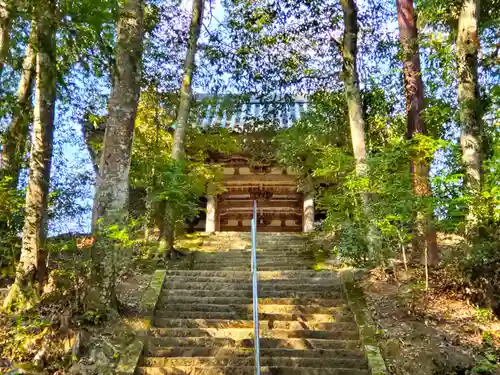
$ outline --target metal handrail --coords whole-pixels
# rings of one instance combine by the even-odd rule
[[[253,218],[251,222],[252,250],[252,259],[251,263],[252,277],[253,299],[253,311],[254,333],[255,357],[255,371],[256,375],[260,375],[260,345],[259,322],[258,299],[258,290],[257,267],[256,242],[257,228],[257,204],[254,200],[253,214]]]

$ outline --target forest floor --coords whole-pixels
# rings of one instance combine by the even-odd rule
[[[446,267],[430,270],[429,279],[429,289],[425,291],[425,271],[423,266],[411,267],[406,271],[402,264],[390,269],[376,268],[366,273],[360,283],[364,291],[366,301],[377,328],[377,338],[389,371],[393,375],[441,375],[500,374],[500,322],[489,309],[479,307],[471,302]]]
[[[112,368],[118,363],[121,353],[134,339],[137,332],[142,329],[143,321],[140,310],[141,300],[156,268],[158,261],[150,261],[136,257],[129,266],[126,272],[117,280],[116,293],[120,317],[103,323],[101,318],[81,310],[76,294],[65,295],[52,301],[46,301],[36,309],[22,315],[0,312],[0,374],[60,375],[64,374],[83,375],[97,374],[102,375],[108,374],[107,369]],[[0,303],[4,299],[0,294]]]

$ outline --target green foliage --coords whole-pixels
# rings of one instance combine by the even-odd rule
[[[387,93],[379,84],[374,82],[372,87],[368,90],[362,91],[362,97],[363,111],[365,119],[365,131],[367,144],[372,153],[376,153],[382,148],[388,146],[391,140],[398,138],[404,137],[407,131],[407,126],[406,119],[401,115],[396,113],[397,102],[394,96]]]
[[[17,234],[22,230],[23,218],[24,197],[22,192],[12,188],[10,185],[9,180],[5,179],[0,181],[0,274],[2,277],[13,277],[15,270],[15,265],[20,253],[20,242]]]
[[[188,157],[183,163],[175,162],[171,157],[173,135],[171,127],[175,119],[175,99],[170,95],[163,95],[156,91],[156,87],[151,87],[142,93],[137,116],[132,156],[130,176],[132,188],[145,192],[145,207],[137,217],[142,217],[145,227],[149,226],[154,211],[158,215],[163,215],[157,210],[163,205],[168,208],[165,215],[169,223],[177,230],[181,230],[189,222],[194,220],[199,214],[199,198],[205,195],[206,189],[210,186],[214,193],[222,193],[222,171],[219,165],[205,163],[215,155],[230,154],[240,150],[238,140],[228,129],[220,127],[200,128],[194,123],[189,127],[185,146]]]
[[[300,120],[296,122],[294,126],[279,133],[275,141],[277,146],[276,157],[279,162],[294,169],[304,176],[316,167],[318,163],[329,164],[322,161],[326,153],[335,158],[335,151],[342,149],[347,150],[349,146],[349,129],[347,119],[347,110],[343,92],[318,92],[310,98],[309,109]],[[348,164],[345,169],[350,169]]]
[[[317,204],[319,211],[325,213],[326,217],[322,224],[322,229],[338,234],[340,254],[356,263],[368,261],[382,262],[390,257],[397,256],[400,251],[409,245],[414,235],[412,230],[416,212],[434,213],[438,201],[428,197],[419,197],[414,194],[409,169],[411,160],[430,164],[438,151],[449,147],[447,142],[427,136],[419,135],[409,141],[405,139],[405,124],[402,117],[393,115],[395,107],[380,88],[376,86],[363,94],[363,105],[371,152],[367,162],[367,175],[360,177],[356,172],[343,93],[318,93],[312,99],[309,112],[293,127],[277,134],[277,158],[281,163],[298,171],[301,176],[311,175],[317,183]],[[442,123],[441,118],[429,111],[429,119],[433,118],[438,128]],[[375,254],[368,254],[369,247],[376,245]],[[453,205],[442,197],[441,205]],[[366,211],[366,198],[369,202],[369,216]],[[444,189],[445,182],[442,178],[439,185]],[[366,243],[367,237],[372,238],[373,244]]]
[[[436,199],[438,203],[438,211],[442,217],[439,223],[441,228],[445,231],[461,234],[465,232],[465,220],[467,212],[466,207],[472,206],[471,212],[475,218],[475,227],[469,229],[472,233],[464,247],[462,255],[457,257],[458,262],[468,273],[471,268],[476,269],[487,268],[499,260],[497,240],[500,234],[500,188],[498,184],[500,177],[499,172],[500,164],[498,139],[494,139],[491,156],[483,163],[486,172],[482,192],[478,195],[463,187],[463,176],[459,150],[456,146],[448,149],[450,153],[447,159],[449,163],[447,171],[434,179],[436,188]]]
[[[186,171],[184,164],[171,160],[164,164],[158,172],[159,182],[157,187],[158,191],[155,198],[161,201],[165,201],[167,205],[169,218],[175,227],[183,226],[185,222],[191,219],[198,214],[198,202],[199,198],[204,192],[205,185],[200,182],[203,182],[203,177],[194,173],[195,171]]]
[[[194,126],[189,129],[186,145],[186,149],[189,159],[193,163],[197,163],[204,164],[204,161],[209,160],[215,155],[229,155],[235,152],[241,151],[242,147],[238,139],[231,130],[219,126],[215,126],[204,129],[197,126]],[[197,167],[201,169],[201,165]]]
[[[500,353],[495,342],[495,334],[489,331],[485,331],[482,336],[483,343],[482,347],[478,351],[478,360],[476,364],[471,371],[472,374],[494,374],[498,371],[499,367],[498,363],[500,358]]]
[[[255,164],[271,164],[275,158],[275,144],[274,137],[278,134],[279,126],[276,121],[262,120],[255,119],[257,120],[248,120],[240,128],[236,129],[237,134],[237,139],[243,153],[250,156],[249,163],[251,166]]]
[[[97,325],[102,323],[104,322],[105,318],[100,312],[91,310],[86,310],[79,318],[82,324],[91,325]]]
[[[489,321],[493,319],[493,314],[491,310],[486,308],[482,308],[478,306],[475,307],[476,315],[476,320],[481,323],[484,323]]]
[[[14,319],[10,318],[10,322],[6,321],[8,317],[2,317],[3,322],[5,325],[0,332],[0,336],[4,336],[2,342],[6,346],[2,348],[2,355],[7,357],[14,361],[22,362],[31,359],[33,352],[37,346],[38,342],[44,338],[50,329],[50,325],[48,321],[38,316],[19,316]]]

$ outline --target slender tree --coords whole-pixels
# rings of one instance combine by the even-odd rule
[[[22,71],[17,94],[17,102],[13,113],[11,122],[4,135],[3,144],[4,150],[2,154],[2,160],[0,173],[0,177],[4,178],[6,177],[10,178],[10,184],[14,189],[17,185],[23,159],[25,152],[26,142],[29,130],[29,122],[31,115],[31,100],[32,90],[35,73],[36,54],[33,47],[33,43],[36,35],[35,23],[33,23],[30,39],[26,49],[26,54],[23,63]]]
[[[126,229],[128,221],[129,173],[131,158],[131,150],[140,89],[140,80],[144,27],[144,5],[143,0],[124,0],[122,4],[117,25],[116,64],[113,76],[113,84],[108,106],[109,113],[105,129],[104,142],[95,195],[92,223],[93,231],[96,235],[96,242],[92,249],[92,282],[89,307],[102,311],[107,311],[116,307],[115,292],[115,282],[117,262],[117,248],[107,240],[106,233],[110,226],[116,226],[121,230]]]
[[[188,47],[184,62],[182,79],[180,93],[180,100],[176,120],[176,126],[174,136],[172,152],[172,158],[177,161],[183,161],[185,154],[185,150],[184,146],[192,100],[192,80],[195,67],[195,60],[201,28],[203,20],[204,8],[204,0],[193,0],[191,21],[189,30]],[[168,249],[168,254],[172,254],[173,249],[175,225],[172,211],[167,203],[165,207],[163,220],[160,224],[160,239],[159,248],[160,252]]]
[[[348,108],[349,121],[352,144],[356,165],[356,172],[359,177],[366,177],[368,172],[367,161],[367,153],[365,137],[365,127],[357,67],[358,35],[358,9],[355,0],[341,0],[344,18],[344,30],[343,43],[341,47],[343,58],[343,78],[345,95]],[[369,192],[365,191],[361,197],[365,214],[368,218],[370,210]],[[367,235],[367,244],[371,253],[374,251],[373,244],[375,232],[371,225]]]
[[[483,176],[482,165],[483,156],[482,149],[482,131],[481,110],[478,79],[478,53],[480,46],[478,31],[480,0],[464,0],[458,20],[458,29],[456,47],[458,74],[458,96],[461,127],[461,137],[462,159],[465,169],[467,186],[473,194],[477,194],[481,189]],[[471,213],[468,218],[473,219]]]
[[[31,151],[29,167],[30,170],[26,197],[24,227],[22,234],[22,247],[20,260],[16,272],[16,279],[4,303],[6,307],[16,304],[20,308],[30,307],[36,299],[37,293],[45,277],[45,270],[46,252],[44,248],[47,228],[47,207],[50,178],[57,78],[56,73],[56,44],[55,40],[56,30],[55,16],[56,12],[56,0],[45,0],[38,3],[35,10],[37,58],[36,65],[36,93],[34,113],[34,121]]]
[[[0,0],[0,77],[2,74],[3,68],[8,54],[9,44],[9,35],[11,24],[12,0]]]
[[[367,155],[365,138],[363,113],[357,68],[357,38],[358,34],[357,13],[357,7],[354,0],[341,0],[344,16],[344,33],[342,50],[343,58],[343,75],[344,89],[347,103],[353,150],[356,162],[356,170],[358,175],[362,176],[366,175],[367,166],[366,159]]]
[[[403,68],[406,103],[408,138],[412,139],[415,135],[427,133],[422,114],[424,107],[424,88],[421,73],[416,16],[413,5],[413,0],[396,0],[400,39],[403,53],[404,69]],[[415,250],[424,252],[428,264],[437,264],[439,257],[437,246],[436,232],[432,224],[432,214],[424,212],[417,212],[416,234],[414,243]],[[431,195],[429,176],[430,167],[428,163],[417,156],[417,160],[412,160],[411,167],[412,182],[414,193],[420,197],[426,197]]]
[[[186,134],[189,115],[191,106],[192,94],[192,84],[193,72],[195,68],[195,58],[198,46],[198,41],[203,20],[204,6],[204,0],[193,0],[192,11],[192,15],[189,33],[188,47],[184,63],[182,80],[180,92],[180,101],[176,121],[176,126],[172,154],[173,160],[181,160],[184,156],[184,145]]]
[[[160,129],[159,112],[159,99],[156,95],[154,123],[155,125],[155,131],[154,146],[153,150],[155,154],[153,158],[151,167],[151,171],[149,175],[149,182],[146,191],[145,218],[144,233],[144,237],[146,244],[149,240],[150,234],[150,228],[153,220],[154,212],[154,203],[153,205],[154,198],[153,196],[156,185],[157,175],[156,167],[157,161],[156,155],[158,154],[159,146],[159,133]]]

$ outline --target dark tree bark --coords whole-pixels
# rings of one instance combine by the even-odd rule
[[[32,112],[31,99],[33,84],[35,73],[36,54],[33,47],[33,44],[36,33],[35,25],[33,22],[31,35],[29,43],[26,49],[26,55],[23,62],[23,68],[17,93],[17,102],[12,116],[12,120],[4,135],[3,142],[4,150],[2,154],[2,160],[0,173],[0,177],[10,179],[9,185],[16,189],[23,160],[25,154],[26,142],[29,131],[29,124]]]
[[[22,236],[22,247],[20,261],[16,271],[16,279],[4,303],[5,308],[14,304],[20,309],[27,308],[33,305],[45,277],[46,252],[44,248],[47,228],[47,209],[52,151],[56,92],[56,27],[55,23],[56,5],[55,0],[46,0],[39,3],[35,11],[37,56],[36,71],[36,94],[34,114],[34,125],[29,168],[30,169],[26,199],[24,226]]]
[[[478,79],[478,53],[480,46],[478,31],[480,4],[480,0],[464,0],[459,17],[456,47],[458,74],[458,97],[461,128],[461,139],[462,159],[465,169],[465,182],[471,194],[477,196],[481,191],[483,179],[483,170],[482,166],[483,158],[481,106]],[[470,229],[475,226],[476,218],[470,206],[467,225]]]
[[[106,233],[112,225],[119,230],[126,230],[128,221],[129,174],[131,158],[131,150],[140,89],[140,80],[144,25],[144,5],[143,0],[124,0],[120,12],[117,27],[116,63],[111,94],[108,105],[109,114],[105,129],[104,142],[95,195],[92,222],[93,232],[96,236],[96,242],[92,249],[92,282],[89,301],[89,308],[103,312],[112,311],[116,307],[115,290],[115,280],[119,260],[120,245],[108,239]]]
[[[421,73],[416,16],[413,5],[413,0],[397,0],[397,6],[400,40],[403,52],[404,70],[404,79],[408,128],[408,138],[412,139],[415,135],[427,133],[422,114],[424,107],[424,88]],[[433,265],[439,263],[439,255],[437,245],[436,232],[432,224],[433,219],[432,214],[418,211],[417,216],[415,239],[413,243],[415,250],[422,252],[426,251],[429,264]],[[426,161],[422,161],[418,156],[411,163],[411,172],[413,189],[415,194],[420,197],[426,197],[431,195],[429,176],[430,166]]]

